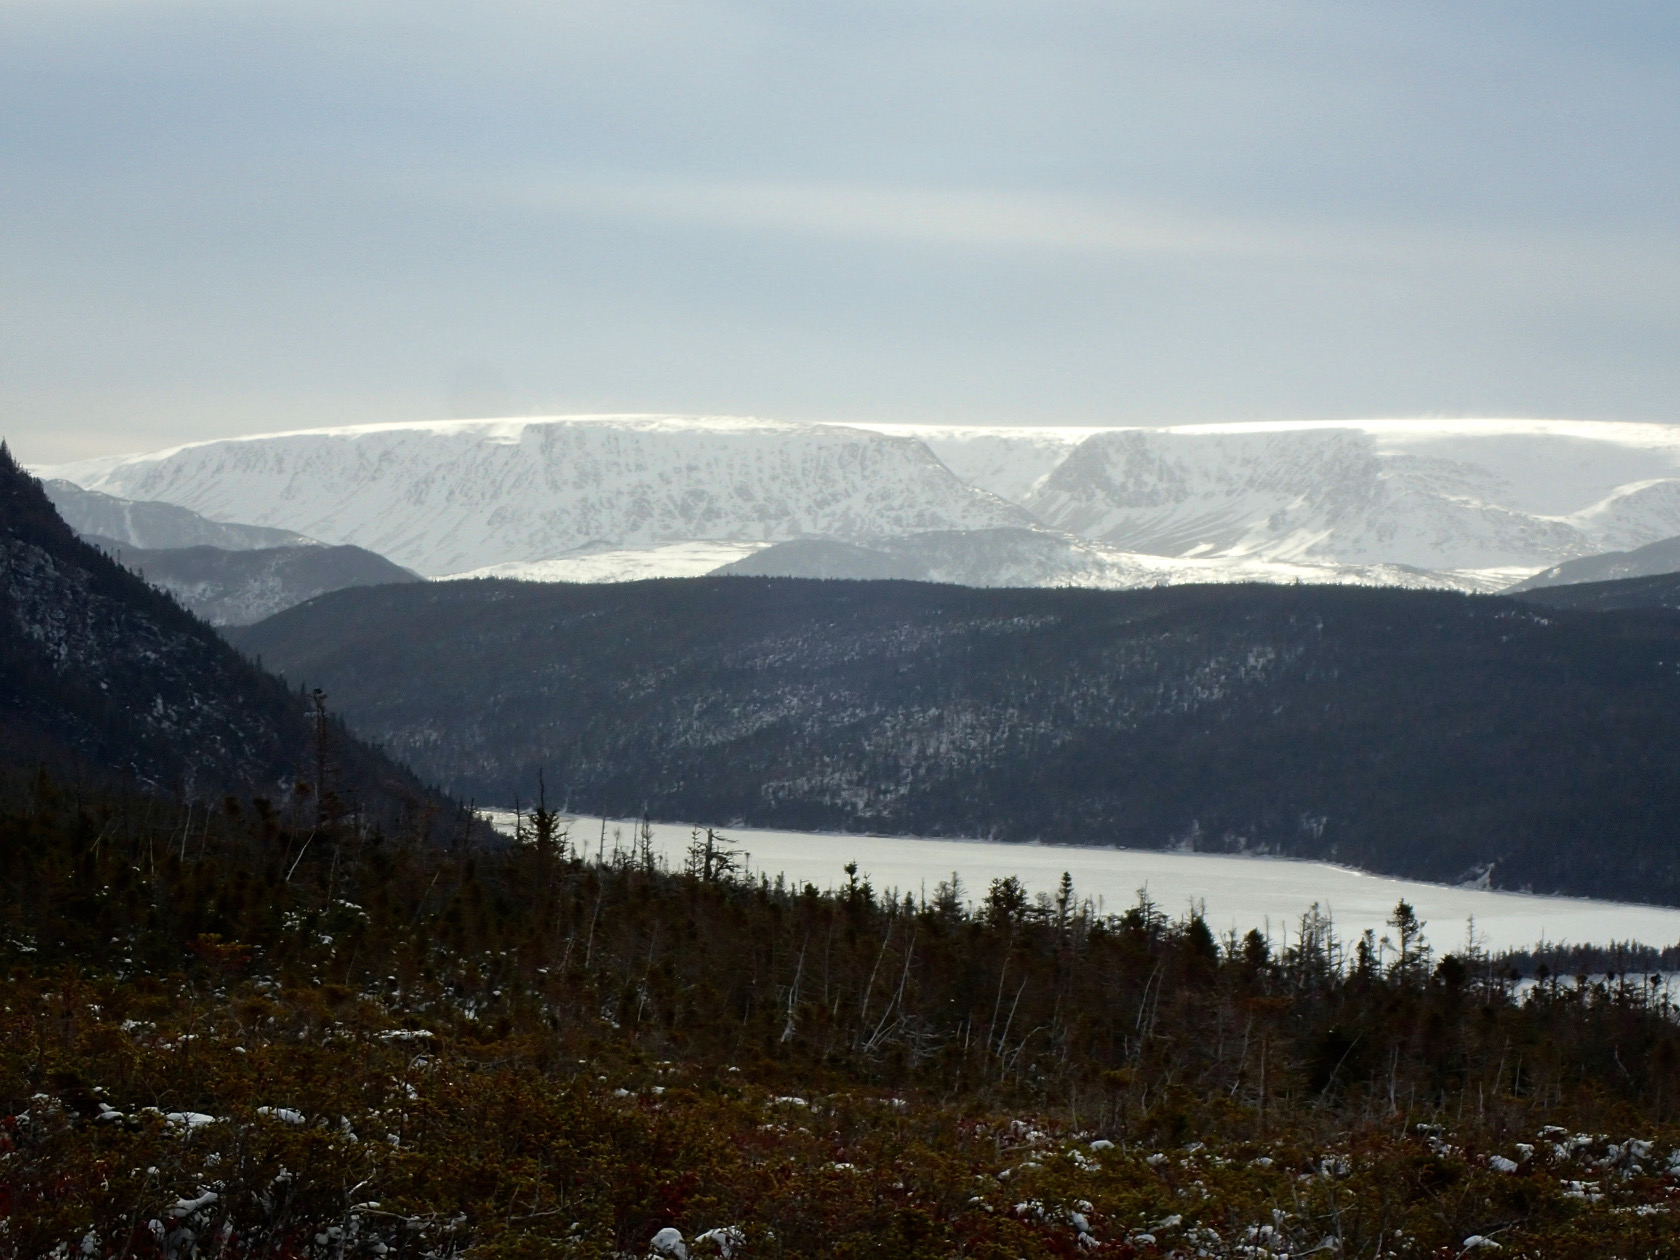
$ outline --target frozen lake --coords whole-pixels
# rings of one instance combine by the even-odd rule
[[[879,837],[725,828],[717,832],[746,855],[751,871],[829,890],[845,882],[844,865],[852,860],[877,889],[931,896],[937,883],[958,873],[966,901],[978,901],[994,879],[1016,875],[1031,893],[1053,893],[1064,870],[1071,875],[1077,898],[1092,900],[1102,912],[1117,913],[1135,904],[1140,888],[1167,914],[1176,916],[1199,904],[1215,934],[1257,928],[1279,941],[1315,903],[1333,918],[1338,936],[1349,944],[1368,927],[1381,936],[1397,900],[1406,899],[1426,923],[1426,938],[1440,954],[1462,947],[1473,918],[1477,940],[1487,949],[1524,948],[1543,942],[1605,945],[1630,941],[1661,947],[1680,942],[1680,909],[1460,888],[1372,875],[1329,864],[1284,859],[1071,846],[1021,845],[974,841]],[[574,843],[590,855],[629,849],[637,822],[606,820],[597,818],[568,816],[564,822]],[[652,847],[668,867],[681,869],[690,840],[689,826],[654,823]],[[512,811],[486,810],[499,829],[512,831]]]

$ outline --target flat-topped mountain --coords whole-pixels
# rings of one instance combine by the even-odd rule
[[[616,417],[366,426],[196,444],[166,452],[60,470],[86,486],[118,494],[177,503],[212,517],[292,528],[324,540],[362,546],[430,577],[511,562],[534,562],[577,551],[640,548],[697,539],[737,541],[741,555],[764,543],[803,536],[836,537],[1031,524],[1026,511],[963,482],[918,442],[845,428],[747,419]]]
[[[43,471],[105,494],[177,504],[217,521],[241,521],[368,549],[427,576],[483,573],[597,580],[654,574],[697,575],[775,544],[816,539],[854,545],[897,539],[892,549],[916,551],[921,534],[1033,529],[1080,543],[1024,564],[1019,548],[961,570],[990,585],[1091,583],[1116,587],[1216,580],[1357,581],[1494,590],[1573,558],[1680,536],[1680,430],[1665,425],[1472,420],[1297,422],[1083,429],[809,424],[719,417],[598,416],[372,425],[221,440]]]

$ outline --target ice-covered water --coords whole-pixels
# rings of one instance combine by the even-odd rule
[[[1548,944],[1634,942],[1660,947],[1680,942],[1680,909],[1464,888],[1373,875],[1330,864],[1270,858],[1070,846],[1021,845],[962,840],[918,839],[727,828],[718,831],[731,848],[742,851],[752,871],[826,889],[845,883],[844,865],[854,861],[876,889],[931,896],[937,883],[959,876],[967,901],[982,898],[992,880],[1015,875],[1031,893],[1053,893],[1064,870],[1071,875],[1076,895],[1113,914],[1134,905],[1141,889],[1165,912],[1176,916],[1198,905],[1216,934],[1258,928],[1277,941],[1296,932],[1300,919],[1315,904],[1333,919],[1338,936],[1350,942],[1369,927],[1381,936],[1397,901],[1405,898],[1425,921],[1427,938],[1441,953],[1464,946],[1473,919],[1477,942],[1493,950]],[[633,821],[570,816],[565,820],[572,842],[590,857],[630,849],[638,824]],[[651,848],[667,866],[680,869],[692,835],[688,825],[653,823]],[[500,828],[512,830],[511,811],[487,811]]]

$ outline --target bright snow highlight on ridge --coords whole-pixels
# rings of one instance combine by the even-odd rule
[[[810,424],[748,418],[628,415],[382,424],[243,437],[35,470],[125,498],[176,503],[216,520],[274,527],[370,549],[428,576],[492,575],[583,581],[700,574],[789,540],[824,539],[893,552],[918,575],[976,585],[1132,586],[1205,581],[1299,580],[1496,589],[1568,559],[1680,536],[1680,431],[1665,425],[1526,420],[1379,420],[1060,428]]]

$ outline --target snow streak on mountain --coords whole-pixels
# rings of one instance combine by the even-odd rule
[[[371,549],[431,577],[475,573],[591,581],[707,572],[777,544],[821,539],[880,557],[872,561],[811,548],[783,550],[747,567],[772,573],[842,563],[971,584],[1129,586],[1201,581],[1306,580],[1494,589],[1577,556],[1644,545],[1680,534],[1680,430],[1661,425],[1518,421],[1289,422],[1099,429],[804,424],[716,417],[609,416],[377,425],[231,439],[39,471],[125,498],[176,503],[216,520],[262,525]]]

